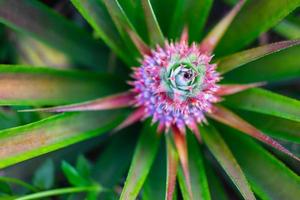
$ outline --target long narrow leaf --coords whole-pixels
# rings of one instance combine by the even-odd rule
[[[229,26],[240,10],[246,1],[247,0],[239,0],[238,2],[232,10],[216,25],[204,39],[201,43],[200,45],[200,49],[205,52],[210,53],[212,53],[215,48],[218,44],[221,39],[227,30]]]
[[[300,44],[300,40],[291,40],[287,41],[279,42],[263,46],[248,50],[237,53],[220,59],[217,63],[218,67],[218,71],[223,74],[228,72],[248,63],[258,59],[265,56],[282,50]]]
[[[287,140],[287,141],[300,143],[300,123],[294,121],[268,115],[253,112],[238,110],[236,110],[237,113],[256,127],[263,131],[265,133],[273,137],[280,139]]]
[[[174,141],[178,154],[180,162],[179,172],[178,173],[180,174],[179,177],[183,177],[183,180],[180,181],[186,186],[181,189],[183,189],[182,192],[184,196],[184,199],[193,199],[192,189],[190,173],[189,164],[188,150],[186,138],[186,133],[181,131],[181,130],[174,126],[173,128],[172,126],[172,132],[174,136]]]
[[[203,152],[197,140],[193,135],[189,134],[188,134],[187,138],[188,144],[189,159],[190,175],[191,175],[192,191],[194,200],[209,200],[211,199],[210,194],[208,180],[204,163],[204,157]]]
[[[228,194],[226,192],[224,186],[221,181],[219,176],[214,172],[213,167],[206,162],[205,161],[207,172],[208,180],[210,188],[211,199],[214,200],[229,200]]]
[[[150,35],[150,40],[153,46],[156,45],[161,45],[161,47],[164,43],[164,37],[162,33],[159,25],[154,12],[151,5],[150,0],[142,0],[142,4],[144,11],[148,29],[148,31]]]
[[[221,130],[225,130],[223,136],[230,147],[232,151],[242,168],[245,174],[253,188],[255,192],[260,198],[265,199],[282,199],[297,200],[300,195],[299,184],[300,186],[300,177],[293,172],[281,162],[268,152],[259,145],[249,138],[241,133],[228,128],[224,128]]]
[[[153,164],[152,168],[143,186],[141,195],[143,200],[163,199],[165,198],[166,188],[167,172],[166,167],[167,169],[166,163],[167,163],[166,159],[167,159],[166,153],[165,142],[161,144],[156,159]]]
[[[300,101],[271,92],[263,89],[254,88],[231,96],[228,96],[224,102],[227,105],[236,108],[267,114],[295,121],[300,122]]]
[[[184,26],[188,26],[187,27],[189,31],[189,35],[190,41],[198,41],[200,40],[202,35],[201,35],[203,27],[204,26],[210,10],[213,2],[213,0],[203,0],[199,1],[183,0],[177,0],[172,4],[176,4],[176,8],[174,9],[174,13],[172,19],[171,26],[169,32],[169,37],[174,38],[178,38]]]
[[[128,35],[128,30],[130,30],[135,33],[134,27],[133,26],[126,15],[124,11],[120,5],[117,0],[103,0],[103,4],[104,3],[114,22],[116,26],[118,31],[123,39],[124,42],[130,50],[130,55],[135,58],[139,57],[135,47],[132,42],[130,38],[130,35]],[[137,33],[136,36],[137,37],[138,37]]]
[[[254,195],[251,190],[250,186],[242,170],[225,142],[222,137],[217,131],[217,130],[212,127],[201,127],[200,129],[205,143],[228,175],[241,193],[244,198],[250,200],[250,199],[254,200],[255,199]]]
[[[115,94],[113,95],[93,100],[80,103],[54,107],[46,108],[29,109],[20,111],[25,112],[40,111],[49,112],[66,112],[83,111],[87,111],[106,110],[115,109],[127,107],[131,105],[132,105],[133,95],[129,92],[125,92],[123,93]]]
[[[155,127],[151,126],[147,124],[142,132],[135,150],[134,155],[124,187],[121,194],[120,200],[128,200],[135,199],[139,193],[145,180],[148,175],[156,155],[158,148],[160,139],[159,135],[155,131]]]
[[[130,160],[132,157],[134,150],[134,146],[136,142],[136,134],[128,133],[122,133],[112,136],[107,146],[100,155],[95,164],[92,171],[92,177],[102,185],[107,188],[111,188],[118,184],[119,182],[125,174],[130,164]],[[102,171],[105,170],[105,173]]]
[[[230,72],[226,74],[224,79],[228,82],[237,83],[246,83],[267,81],[269,82],[273,81],[290,80],[288,79],[298,78],[300,75],[300,57],[298,56],[300,53],[300,46],[298,45],[293,47],[292,47],[274,54],[264,57],[256,61],[249,63]]]
[[[131,58],[126,50],[126,47],[120,36],[117,32],[117,30],[112,21],[107,11],[101,1],[95,0],[87,0],[83,1],[79,0],[70,0],[76,8],[87,21],[106,44],[127,64],[130,65],[134,64],[135,62],[134,58]]]
[[[196,137],[191,134],[188,134],[187,137],[188,146],[189,160],[189,167],[191,178],[191,183],[193,199],[196,200],[210,200],[211,198],[206,172],[206,169],[204,165],[203,154],[202,149],[200,149],[200,146],[197,141]],[[179,176],[179,184],[183,191],[188,191],[182,171],[178,174]],[[184,195],[184,197],[187,196],[188,195]]]
[[[300,161],[300,158],[296,156],[291,152],[279,143],[270,137],[266,135],[260,131],[255,127],[246,121],[241,118],[237,115],[229,110],[221,106],[216,106],[214,112],[209,114],[209,116],[217,121],[227,125],[243,132],[259,140],[288,155],[296,160]]]
[[[34,123],[10,129],[4,130],[0,132],[0,168],[6,167],[13,164],[56,150],[70,145],[99,135],[113,128],[116,124],[120,122],[119,113],[113,112],[104,112],[98,113],[94,112],[92,113],[87,112],[85,113],[72,113],[56,115]]]
[[[177,170],[179,162],[178,155],[175,148],[172,143],[169,136],[166,136],[166,140],[167,158],[167,174],[165,200],[172,200],[174,195],[174,192],[176,184],[176,178]]]
[[[220,89],[215,93],[220,96],[232,95],[236,93],[243,92],[241,91],[247,90],[251,88],[259,87],[264,85],[266,83],[254,83],[250,84],[222,84],[220,85]]]
[[[0,3],[0,21],[10,27],[16,30],[34,37],[54,48],[66,54],[73,59],[79,62],[92,66],[96,66],[103,63],[98,59],[104,51],[100,43],[92,38],[92,36],[82,30],[75,25],[56,13],[46,6],[35,0],[17,1],[19,0],[2,0]]]
[[[162,31],[167,38],[170,38],[170,33],[169,35],[170,28],[172,21],[172,17],[174,14],[176,10],[176,5],[178,0],[163,0],[165,1],[157,0],[151,0],[151,4],[155,13],[158,22],[160,26]],[[169,9],[166,9],[167,8]]]
[[[66,71],[43,68],[33,68],[24,66],[6,65],[0,65],[0,105],[51,105],[66,104],[89,100],[116,92],[120,90],[120,88],[111,87],[111,85],[116,85],[116,81],[118,81],[121,88],[124,86],[115,78],[111,76],[102,74],[95,74],[73,71]]]
[[[121,6],[124,11],[137,32],[142,38],[144,40],[148,42],[149,41],[147,29],[146,20],[145,18],[141,0],[131,1],[133,0],[118,0],[118,2]]]
[[[222,39],[217,49],[216,54],[219,55],[227,55],[236,51],[244,47],[250,43],[258,37],[262,33],[266,31],[275,25],[296,8],[300,5],[300,0],[278,0],[274,1],[266,0],[252,0],[247,2],[235,19]]]
[[[286,38],[291,39],[296,39],[300,38],[300,27],[296,24],[287,20],[283,20],[273,28],[274,30],[274,31],[283,36]]]

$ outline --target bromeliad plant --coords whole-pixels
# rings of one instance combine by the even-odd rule
[[[72,0],[73,4],[94,29],[97,35],[132,69],[131,78],[128,82],[131,88],[120,93],[111,94],[124,78],[116,78],[80,72],[10,66],[1,66],[1,105],[22,105],[37,106],[60,105],[55,107],[34,109],[22,111],[57,112],[65,112],[25,126],[2,131],[0,138],[0,166],[4,167],[103,133],[111,130],[115,133],[139,121],[146,123],[139,138],[120,199],[177,199],[176,180],[177,177],[183,199],[225,199],[226,195],[216,182],[207,160],[215,166],[221,166],[244,199],[256,199],[254,192],[260,199],[298,199],[300,188],[300,178],[277,158],[242,133],[246,134],[286,154],[299,162],[299,158],[272,137],[299,143],[300,102],[256,87],[267,86],[269,81],[299,76],[299,65],[284,63],[284,55],[281,68],[265,64],[263,59],[255,61],[270,54],[289,48],[289,51],[299,50],[300,40],[291,40],[269,44],[231,54],[254,40],[260,34],[273,26],[300,4],[299,0],[282,1],[254,0],[240,0],[228,14],[200,41],[203,25],[213,1],[175,1],[157,2],[146,0],[134,1],[118,0],[88,1]],[[97,56],[100,51],[96,41],[92,38],[36,1],[31,0],[26,2],[8,1],[0,1],[0,20],[7,25],[32,35],[63,51],[77,62],[91,66],[99,64]],[[165,138],[166,154],[166,168],[161,158],[154,162],[156,156],[162,157],[163,151],[158,151],[161,138]],[[237,68],[241,83],[234,83],[227,77],[233,77]],[[133,111],[124,119],[124,111],[111,111],[127,107]],[[170,15],[163,13],[168,11],[164,4],[174,6]],[[111,166],[118,159],[118,155],[111,154]],[[256,71],[251,71],[251,62],[257,63]],[[169,32],[162,33],[159,23]],[[206,148],[212,153],[218,164],[215,163]],[[250,81],[245,84],[242,78],[247,76]],[[116,146],[114,151],[122,151],[121,146]],[[30,19],[32,15],[39,19]],[[164,20],[171,23],[163,24]]]

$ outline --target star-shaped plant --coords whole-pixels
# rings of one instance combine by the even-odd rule
[[[49,69],[27,68],[20,66],[1,66],[0,102],[4,105],[51,106],[57,107],[35,108],[23,111],[62,113],[25,126],[2,131],[0,138],[0,167],[4,167],[109,131],[116,133],[138,122],[144,122],[144,127],[139,137],[127,177],[119,199],[173,199],[175,193],[182,195],[183,199],[221,199],[222,192],[218,191],[214,176],[207,178],[207,174],[213,174],[209,166],[221,166],[244,199],[296,199],[300,190],[300,178],[253,140],[249,136],[289,156],[298,164],[300,159],[271,136],[299,143],[299,133],[300,109],[300,102],[257,87],[267,86],[270,81],[299,76],[299,66],[294,67],[270,65],[261,58],[285,49],[295,49],[300,44],[300,40],[290,40],[268,44],[235,53],[274,25],[300,4],[299,0],[282,1],[252,0],[240,0],[203,38],[202,29],[212,4],[212,0],[198,1],[178,0],[173,6],[172,1],[160,2],[145,0],[136,1],[124,0],[71,0],[74,6],[94,29],[97,36],[101,38],[124,63],[129,66],[131,78],[127,78],[122,70],[112,75],[103,75],[74,71],[61,71]],[[58,49],[62,50],[74,60],[88,66],[99,65],[100,44],[87,34],[36,1],[0,1],[0,20],[9,26],[30,34]],[[111,154],[111,166],[118,159],[118,155]],[[181,192],[176,191],[176,180],[178,180]],[[122,152],[122,144],[114,150]],[[165,151],[159,147],[161,143],[165,146]],[[251,63],[255,63],[258,67],[251,68]],[[167,31],[162,32],[160,25]],[[272,59],[281,54],[274,54]]]

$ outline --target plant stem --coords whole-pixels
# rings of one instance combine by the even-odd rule
[[[1,176],[0,178],[0,182],[1,181],[14,184],[19,185],[23,187],[28,189],[29,190],[34,192],[38,192],[39,190],[33,186],[27,183],[15,178],[5,177]]]
[[[60,195],[64,194],[77,193],[95,191],[93,192],[98,192],[102,189],[97,185],[92,185],[94,186],[78,187],[73,187],[56,189],[40,192],[32,194],[27,195],[22,197],[17,198],[14,200],[30,200],[43,198],[47,197]]]

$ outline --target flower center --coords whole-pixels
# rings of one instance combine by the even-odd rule
[[[170,98],[175,99],[182,102],[186,100],[191,97],[196,97],[197,93],[201,92],[203,88],[203,82],[205,74],[206,68],[204,64],[197,62],[197,58],[193,55],[189,55],[189,56],[182,59],[176,58],[176,55],[173,59],[176,63],[171,63],[164,68],[161,72],[161,84],[166,92],[166,93]]]
[[[136,95],[136,106],[142,106],[145,110],[145,117],[152,117],[154,122],[158,122],[163,127],[167,129],[174,124],[179,128],[202,122],[205,118],[205,113],[210,112],[213,103],[218,101],[218,97],[214,95],[218,88],[217,83],[219,80],[219,75],[215,70],[215,65],[210,64],[211,56],[201,53],[197,45],[190,46],[184,43],[167,43],[164,48],[158,48],[152,51],[152,55],[145,56],[141,66],[135,69],[133,76],[134,80],[133,84]]]

